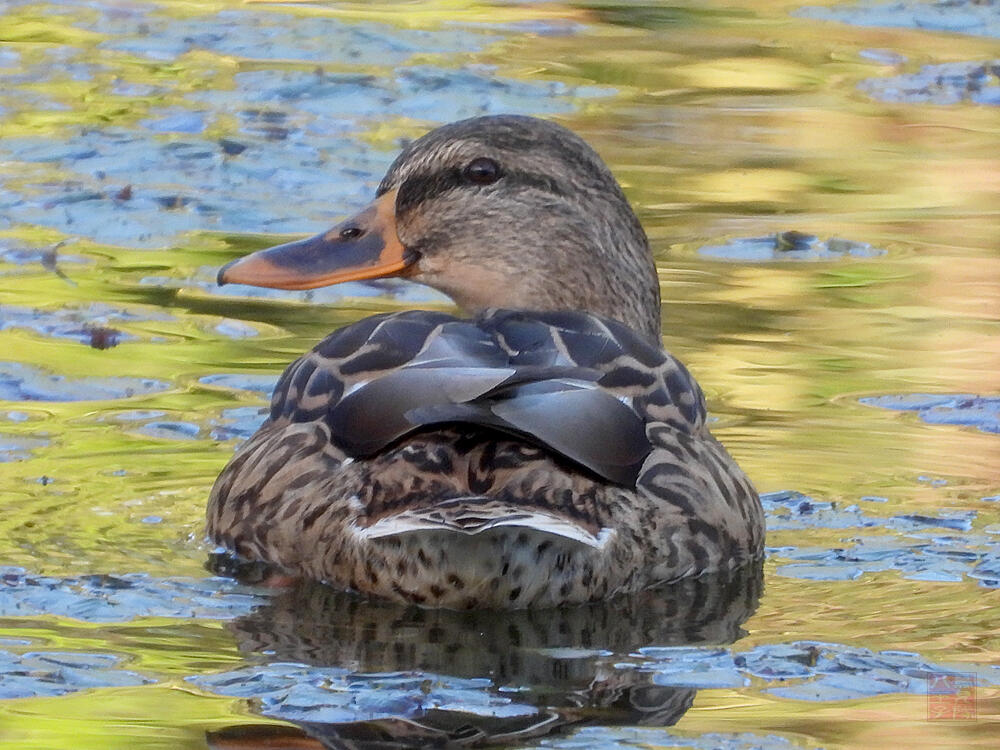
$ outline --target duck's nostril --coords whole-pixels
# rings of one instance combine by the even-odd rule
[[[339,236],[341,240],[351,240],[356,239],[364,235],[365,231],[359,227],[346,227],[340,231]]]

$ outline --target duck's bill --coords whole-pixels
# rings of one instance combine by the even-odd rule
[[[217,278],[219,284],[235,283],[274,288],[296,290],[310,289],[350,281],[400,275],[413,263],[415,256],[407,251],[397,237],[395,218],[395,190],[380,197],[355,216],[316,236],[262,250],[231,262],[221,268]]]

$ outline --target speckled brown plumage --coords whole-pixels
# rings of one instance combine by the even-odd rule
[[[442,313],[410,312],[374,316],[332,334],[289,368],[274,391],[270,419],[239,451],[217,480],[207,509],[210,538],[246,559],[267,561],[289,572],[401,601],[455,608],[544,606],[605,598],[665,581],[743,565],[762,554],[763,524],[760,502],[749,480],[706,428],[703,394],[684,366],[660,348],[658,284],[645,236],[608,169],[584,142],[555,124],[507,116],[471,120],[440,128],[412,144],[391,167],[378,192],[395,205],[394,247],[401,245],[407,275],[447,291],[476,316],[466,320]],[[487,158],[496,169],[488,183],[461,165]],[[336,248],[358,235],[339,231]]]

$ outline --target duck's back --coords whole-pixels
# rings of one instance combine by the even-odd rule
[[[209,535],[244,558],[268,561],[290,572],[405,601],[452,607],[543,605],[600,598],[665,580],[741,565],[761,553],[763,530],[759,499],[746,477],[706,429],[702,392],[682,364],[619,323],[587,313],[492,310],[470,321],[431,311],[374,316],[337,331],[288,368],[275,390],[269,420],[237,453],[215,484],[209,506]]]

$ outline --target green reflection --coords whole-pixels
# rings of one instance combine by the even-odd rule
[[[696,373],[720,422],[715,430],[763,491],[789,488],[846,505],[872,494],[889,498],[872,515],[976,510],[975,533],[1000,523],[1000,508],[979,499],[999,492],[997,436],[860,405],[858,396],[887,393],[997,393],[1000,262],[996,253],[999,158],[996,107],[883,104],[858,91],[857,82],[898,71],[861,53],[883,47],[917,62],[990,59],[996,41],[957,35],[855,27],[790,17],[788,3],[441,3],[268,4],[253,10],[436,33],[455,28],[491,40],[462,54],[415,49],[409,61],[449,70],[468,63],[491,65],[506,79],[610,87],[615,96],[578,97],[560,119],[590,141],[611,165],[636,205],[659,258],[667,346]],[[233,299],[210,289],[213,268],[275,239],[265,234],[198,231],[158,251],[78,240],[60,248],[52,263],[14,258],[7,248],[46,249],[75,233],[0,217],[0,304],[50,313],[102,303],[130,314],[107,324],[126,335],[116,347],[101,351],[29,326],[0,329],[0,358],[72,378],[130,377],[162,380],[166,390],[112,400],[0,402],[0,435],[33,440],[27,460],[0,463],[0,563],[51,576],[138,572],[156,576],[203,577],[202,513],[209,488],[234,442],[211,437],[225,410],[266,405],[266,394],[203,384],[200,377],[228,373],[272,376],[334,327],[404,303],[386,296],[315,305],[303,300]],[[222,1],[134,5],[112,24],[89,5],[28,2],[3,11],[0,122],[4,137],[33,139],[53,153],[74,135],[92,128],[136,130],[152,117],[198,112],[200,99],[234,91],[239,73],[312,71],[314,62],[230,54],[197,44],[159,57],[142,54],[143,24],[188,20],[219,30],[219,11],[246,11],[246,3]],[[118,654],[160,684],[0,703],[0,747],[205,747],[205,732],[252,719],[246,702],[203,694],[182,683],[186,675],[220,671],[259,657],[240,654],[230,631],[217,621],[146,620],[97,627],[59,619],[0,620],[0,638],[29,638],[34,647]],[[941,662],[998,663],[994,593],[975,584],[908,581],[892,570],[845,582],[811,582],[777,576],[770,561],[762,606],[746,625],[748,646],[803,638],[918,652]],[[890,720],[894,737],[917,746],[988,745],[997,728],[997,692],[982,688],[980,721],[967,725],[926,722],[924,696],[889,695],[856,702],[804,705],[750,688],[703,690],[676,730],[693,735],[714,731],[774,733],[809,744],[862,748],[881,743],[880,727]],[[35,200],[43,213],[67,210],[56,198],[112,205],[124,184],[103,179],[70,157],[5,162],[0,177],[0,207]],[[699,247],[791,230],[866,242],[888,253],[874,258],[753,264],[705,259]],[[321,136],[285,123],[287,139],[349,136],[384,160],[431,123],[395,111],[391,101],[382,111],[356,114]],[[769,544],[836,548],[864,530],[774,531]],[[237,110],[207,121],[200,133],[162,132],[155,142],[244,137]],[[171,236],[191,209],[165,205],[147,216],[150,232]],[[393,66],[329,59],[325,71],[387,77]],[[150,421],[194,426],[194,437],[143,430]],[[246,324],[256,336],[227,336],[225,321]],[[174,191],[182,196],[204,190],[195,179]],[[119,37],[140,41],[133,50],[108,46]],[[946,479],[942,487],[917,480],[924,475]],[[351,208],[335,204],[329,218]]]

